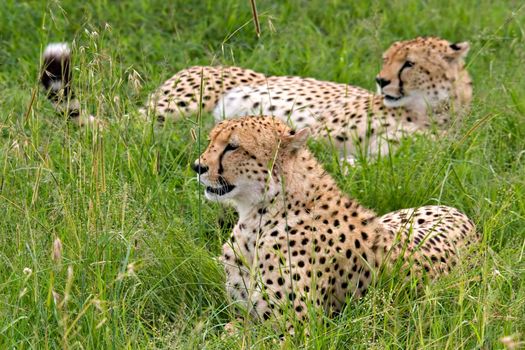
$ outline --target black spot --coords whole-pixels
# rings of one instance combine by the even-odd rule
[[[348,137],[344,134],[340,135],[337,135],[336,138],[338,141],[343,142],[347,141],[348,139]]]

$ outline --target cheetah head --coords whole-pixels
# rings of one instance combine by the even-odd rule
[[[468,42],[451,43],[446,40],[430,37],[432,38],[419,38],[407,41],[396,42],[383,54],[383,68],[376,78],[378,89],[384,99],[384,104],[388,107],[409,107],[415,104],[433,107],[452,98],[458,99],[460,103],[469,103],[471,95],[471,85],[469,76],[464,67],[464,61],[469,49]]]
[[[276,118],[259,116],[261,117],[246,117],[222,121],[213,128],[209,136],[209,145],[193,165],[193,169],[197,172],[200,182],[205,186],[205,195],[207,199],[230,203],[240,212],[268,200],[277,194],[281,189],[280,171],[284,158],[292,156],[304,146],[309,133],[307,128],[295,133],[285,124]]]

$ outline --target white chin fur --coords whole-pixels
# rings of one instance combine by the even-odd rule
[[[213,193],[208,192],[205,188],[204,192],[206,200],[215,201],[224,201],[231,200],[235,195],[238,190],[239,189],[235,188],[233,190],[223,195],[220,195]]]
[[[407,104],[407,102],[408,98],[406,96],[396,100],[391,100],[384,97],[383,96],[383,101],[385,106],[390,108],[401,107]]]
[[[68,44],[63,42],[64,43],[52,43],[48,45],[47,46],[44,51],[43,56],[46,57],[65,57],[70,55],[70,49]]]

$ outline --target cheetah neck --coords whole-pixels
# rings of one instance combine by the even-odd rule
[[[335,181],[322,167],[308,150],[303,150],[300,154],[293,158],[284,160],[285,165],[282,169],[282,176],[283,186],[286,190],[286,195],[285,202],[294,205],[298,198],[300,198],[307,202],[315,201],[318,196],[329,191],[336,196],[343,196]]]
[[[352,207],[360,207],[359,203],[346,195],[340,190],[335,180],[322,167],[308,150],[304,149],[296,156],[283,158],[279,163],[284,165],[279,169],[280,179],[280,184],[282,191],[263,207],[258,207],[257,210],[262,210],[270,212],[275,217],[279,216],[301,220],[302,216],[310,218],[316,217],[319,211],[325,211],[320,207],[327,202],[336,203],[346,202],[351,203]]]
[[[382,114],[396,116],[400,123],[415,124],[416,127],[421,128],[426,128],[434,123],[439,126],[446,124],[450,119],[452,100],[450,99],[446,99],[431,102],[426,100],[423,96],[414,97],[407,105],[396,107],[389,107],[383,104],[383,96],[375,95],[376,104],[383,108]]]

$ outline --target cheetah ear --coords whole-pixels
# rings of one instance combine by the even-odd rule
[[[465,58],[468,53],[470,46],[468,42],[461,42],[457,43],[453,43],[449,45],[449,49],[445,55],[445,59],[450,62],[453,62],[459,59],[461,59]]]
[[[303,148],[307,140],[310,135],[310,128],[304,128],[297,131],[291,131],[287,134],[282,137],[282,142],[285,149],[293,152]]]

